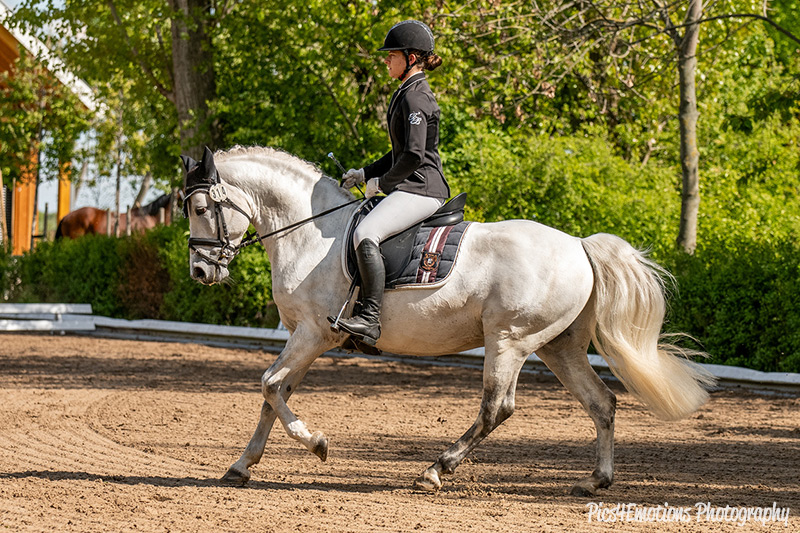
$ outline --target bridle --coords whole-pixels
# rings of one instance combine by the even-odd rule
[[[230,235],[223,213],[223,205],[242,213],[249,221],[251,217],[248,213],[229,198],[227,188],[219,179],[218,174],[213,185],[203,184],[188,188],[184,197],[183,214],[186,219],[189,215],[189,199],[196,194],[202,192],[208,194],[213,203],[214,215],[216,220],[217,234],[216,238],[198,238],[190,236],[188,240],[188,248],[204,260],[219,267],[226,267],[242,248],[241,243],[237,246],[231,242]],[[216,259],[197,246],[219,248]]]
[[[189,215],[189,198],[197,193],[204,192],[208,194],[214,205],[214,209],[217,225],[217,238],[201,238],[189,237],[188,242],[189,249],[198,255],[205,261],[216,266],[225,268],[243,248],[260,242],[265,239],[300,226],[353,204],[363,200],[358,198],[346,203],[327,210],[264,235],[260,235],[257,231],[248,232],[237,246],[233,244],[223,214],[222,206],[226,206],[235,210],[242,214],[249,220],[252,216],[230,199],[226,186],[219,178],[219,174],[215,173],[215,184],[200,184],[187,188],[183,205],[183,214],[186,219]],[[204,250],[197,248],[197,246],[211,247],[220,249],[215,259]]]

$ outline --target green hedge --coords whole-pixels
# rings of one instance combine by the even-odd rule
[[[679,290],[672,300],[668,330],[689,332],[711,356],[708,362],[748,367],[764,371],[800,372],[800,244],[793,240],[785,240],[774,244],[740,243],[734,248],[722,246],[702,246],[694,256],[675,253],[670,262]]]
[[[690,256],[675,249],[680,207],[680,170],[651,163],[646,169],[621,159],[600,136],[552,138],[513,135],[477,122],[449,140],[457,149],[443,154],[453,190],[469,192],[468,214],[472,219],[489,221],[511,218],[531,218],[579,237],[602,231],[617,234],[640,248],[650,249],[653,257],[675,274],[678,291],[672,296],[666,331],[685,333],[699,340],[698,348],[710,354],[709,362],[743,366],[765,371],[800,372],[800,241],[800,216],[796,172],[799,165],[790,143],[779,156],[750,148],[749,159],[766,163],[740,168],[741,157],[726,161],[725,153],[710,153],[706,162],[708,169],[703,175],[697,252]],[[774,135],[781,134],[776,124]]]
[[[104,236],[87,236],[79,239],[40,243],[33,252],[14,259],[3,254],[0,265],[3,270],[1,287],[8,302],[61,302],[90,303],[95,314],[119,318],[134,319],[144,318],[245,326],[276,327],[278,320],[277,311],[271,300],[271,283],[268,259],[262,247],[246,248],[231,265],[229,282],[212,286],[201,285],[189,278],[187,238],[189,226],[185,220],[176,225],[159,227],[146,233],[117,239]]]

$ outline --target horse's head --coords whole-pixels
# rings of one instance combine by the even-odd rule
[[[185,179],[183,213],[190,220],[189,254],[190,275],[195,280],[209,285],[223,281],[229,276],[228,265],[238,252],[240,244],[250,223],[252,209],[250,201],[240,189],[222,181],[216,167],[213,153],[206,147],[203,158],[200,163],[187,156],[181,156],[187,174]]]

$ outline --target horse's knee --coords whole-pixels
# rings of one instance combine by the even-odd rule
[[[495,427],[500,424],[507,419],[514,413],[515,409],[515,402],[513,398],[508,398],[502,402],[498,410],[495,422]]]
[[[262,395],[267,402],[272,405],[275,399],[277,399],[281,393],[283,383],[281,378],[267,371],[263,374],[261,382],[262,386]]]
[[[511,416],[515,410],[515,404],[513,399],[506,398],[496,407],[486,403],[481,411],[480,418],[483,432],[486,434],[494,429]]]

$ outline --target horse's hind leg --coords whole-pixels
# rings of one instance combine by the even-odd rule
[[[596,466],[591,475],[575,484],[571,490],[571,495],[582,496],[592,496],[598,488],[606,488],[613,483],[614,445],[614,422],[616,403],[616,397],[601,380],[589,363],[586,355],[589,343],[589,313],[585,311],[571,326],[555,339],[535,352],[561,382],[577,399],[592,419],[596,428],[597,435],[596,446]]]
[[[415,487],[426,490],[435,490],[441,487],[441,474],[452,474],[468,453],[505,420],[513,414],[515,407],[515,392],[520,371],[530,352],[522,347],[518,342],[487,338],[483,377],[483,395],[480,410],[476,420],[469,430],[446,450],[415,482]]]

